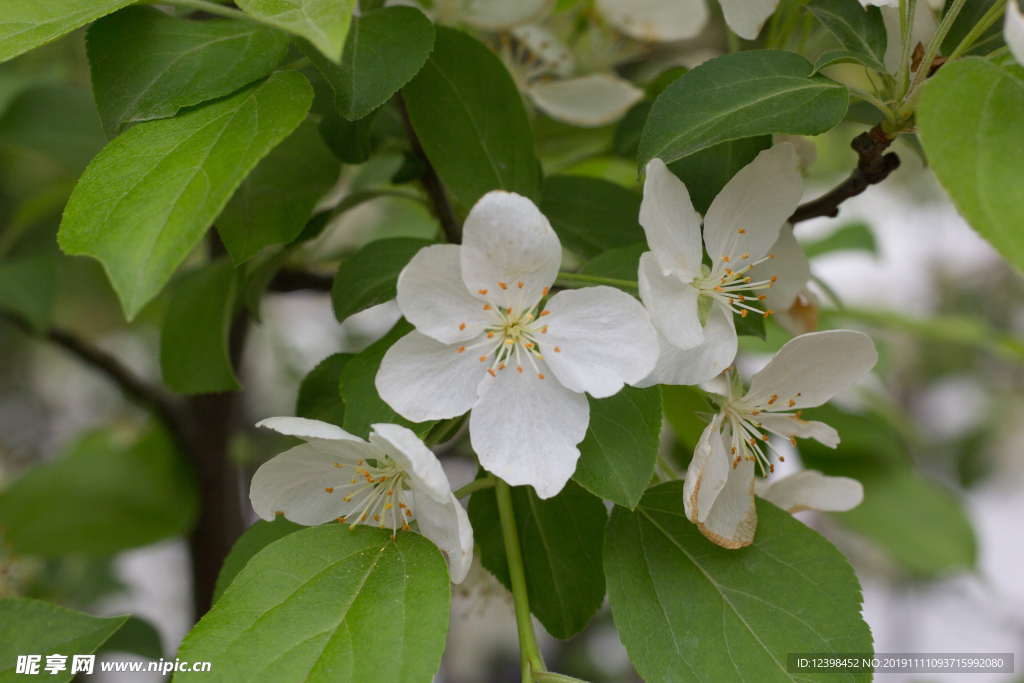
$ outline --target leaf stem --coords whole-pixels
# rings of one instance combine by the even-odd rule
[[[535,675],[535,679],[537,683],[587,683],[583,680],[557,673],[544,671],[546,672],[540,672]]]
[[[276,28],[281,28],[238,10],[206,0],[140,0],[139,4],[155,4],[172,6],[197,10],[232,19],[243,20]]]
[[[901,20],[902,33],[901,37],[903,49],[897,76],[897,89],[898,99],[902,99],[909,89],[909,76],[913,46],[911,44],[913,28],[916,12],[916,5],[918,0],[900,0]]]
[[[657,458],[659,464],[671,480],[678,480],[679,476],[672,467],[663,457],[659,452]]]
[[[958,45],[947,57],[947,62],[959,57],[972,47],[979,37],[999,19],[1005,8],[1007,0],[997,0]]]
[[[895,116],[891,109],[879,98],[861,89],[851,86],[847,86],[851,95],[855,97],[870,103],[878,109],[894,127],[896,124]]]
[[[597,284],[601,284],[613,286],[628,287],[638,290],[638,282],[634,281],[611,278],[575,273],[560,272],[557,279],[572,283]]]
[[[512,588],[521,654],[522,674],[522,683],[535,683],[534,672],[543,672],[545,669],[532,624],[525,578],[525,574],[511,496],[510,488],[506,482],[499,478],[495,478],[496,495]]]
[[[967,0],[954,0],[953,4],[943,18],[938,30],[932,40],[918,69],[908,92],[908,98],[912,97],[913,92],[917,89],[929,74],[931,70],[931,65],[941,45],[964,5]]]
[[[495,487],[496,483],[496,478],[492,475],[487,476],[473,481],[461,487],[454,492],[455,497],[460,499],[477,491]]]

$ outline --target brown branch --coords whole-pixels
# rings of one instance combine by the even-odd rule
[[[883,154],[895,138],[891,138],[883,132],[880,124],[870,131],[857,136],[851,143],[851,147],[858,155],[858,166],[845,181],[823,196],[799,206],[789,220],[792,224],[818,217],[837,217],[841,203],[862,193],[870,186],[882,182],[900,165],[900,158],[894,153]]]
[[[271,280],[268,290],[274,292],[283,293],[304,290],[310,290],[328,292],[332,291],[333,278],[292,269],[285,268],[278,271]]]
[[[461,230],[458,219],[450,202],[444,185],[428,158],[411,123],[401,91],[394,95],[414,153],[421,159],[425,169],[420,181],[431,200],[435,214],[441,224],[449,243],[456,244],[461,243]]]

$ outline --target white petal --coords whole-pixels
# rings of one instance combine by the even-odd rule
[[[698,302],[699,290],[687,283],[683,283],[674,275],[664,275],[653,252],[647,252],[641,255],[638,275],[639,295],[648,311],[652,322],[660,334],[672,344],[680,349],[692,349],[700,345],[704,340],[704,331],[701,326],[698,314]]]
[[[755,462],[743,460],[735,469],[730,471],[728,482],[718,496],[706,520],[702,523],[698,523],[698,527],[704,535],[718,545],[731,549],[739,548],[750,544],[754,536],[757,520],[755,504],[754,479]]]
[[[411,474],[411,478],[415,486],[424,491],[440,503],[444,503],[451,494],[450,483],[439,461],[432,451],[408,428],[395,424],[383,423],[371,425],[370,442],[379,447]]]
[[[685,477],[684,492],[684,508],[687,518],[696,523],[704,521],[708,516],[717,497],[725,485],[729,476],[731,462],[726,450],[720,430],[722,422],[722,415],[716,415],[712,422],[706,427],[696,447]]]
[[[765,22],[774,12],[778,4],[778,0],[720,0],[721,5],[726,22],[731,30],[740,37],[750,41],[757,38]]]
[[[534,104],[552,118],[582,127],[597,127],[606,125],[618,120],[637,102],[644,98],[645,92],[623,78],[607,73],[592,73],[581,77],[537,81],[528,87],[527,92]]]
[[[699,35],[707,22],[709,15],[705,0],[596,0],[596,8],[609,22],[625,34],[635,39],[650,42],[664,42],[688,39]]]
[[[528,49],[532,57],[540,61],[550,73],[563,78],[571,75],[575,68],[575,60],[571,52],[555,35],[548,27],[538,24],[529,24],[512,29],[511,34]]]
[[[737,270],[765,256],[778,238],[780,228],[798,206],[803,193],[803,184],[794,147],[788,143],[782,143],[762,152],[730,180],[709,207],[704,223],[704,241],[713,264],[713,273],[720,273],[725,266]]]
[[[339,468],[333,463],[354,464],[357,458],[368,456],[364,449],[372,448],[363,442],[346,441],[336,443],[340,454],[332,455],[323,453],[306,444],[300,445],[274,457],[258,469],[251,482],[250,499],[254,510],[263,520],[272,521],[278,512],[283,512],[286,518],[299,524],[313,526],[350,514],[360,501],[344,502],[342,488],[350,484],[351,470]],[[342,456],[345,448],[351,448],[352,452]],[[368,457],[379,457],[378,451]],[[327,488],[339,489],[328,493]]]
[[[773,137],[773,144],[778,144],[782,142],[788,142],[793,145],[797,154],[800,169],[805,172],[816,162],[817,156],[817,149],[814,143],[807,137],[802,135],[780,134],[775,134]]]
[[[375,380],[375,384],[380,397],[402,416],[414,422],[455,417],[468,411],[477,400],[476,390],[487,366],[478,359],[487,348],[470,349],[458,354],[459,344],[445,345],[414,330],[394,344],[385,355]],[[466,347],[485,339],[483,333],[477,339],[466,342]]]
[[[444,343],[466,340],[478,335],[482,327],[492,320],[490,314],[483,308],[484,304],[470,293],[461,276],[461,247],[454,245],[433,245],[420,250],[400,273],[397,283],[397,303],[405,318],[416,327],[418,331]]]
[[[511,3],[507,0],[469,0],[464,10],[463,19],[468,23],[478,28],[495,31],[507,29],[534,21],[540,18],[555,5],[556,0],[515,0]]]
[[[289,436],[295,436],[308,441],[319,440],[353,440],[365,443],[362,439],[351,434],[336,425],[318,420],[296,417],[271,417],[261,421],[255,426],[268,428]]]
[[[867,374],[876,363],[878,357],[873,342],[864,333],[848,330],[828,330],[799,336],[785,344],[766,366],[752,376],[749,390],[742,400],[746,405],[761,405],[766,410],[785,410],[819,406]],[[771,404],[767,404],[773,394],[780,397]]]
[[[576,445],[583,440],[589,421],[589,404],[585,395],[567,389],[554,377],[546,372],[543,381],[527,368],[521,374],[509,365],[494,378],[487,376],[481,386],[481,399],[470,414],[470,439],[482,467],[513,485],[532,485],[541,499],[549,498],[559,493],[575,470],[579,452]],[[541,361],[540,368],[543,373],[546,367]]]
[[[1007,4],[1006,12],[1004,20],[1004,39],[1011,52],[1019,64],[1024,65],[1024,17],[1016,0],[1009,0]]]
[[[845,511],[856,507],[863,499],[863,488],[860,482],[846,477],[827,476],[815,470],[805,470],[774,482],[758,495],[766,500],[791,513],[807,510],[828,511]]]
[[[554,282],[561,264],[562,252],[559,240],[547,220],[530,200],[517,194],[501,191],[492,191],[483,196],[471,210],[464,224],[461,256],[462,276],[470,292],[476,295],[483,290],[488,292],[487,296],[499,305],[516,307],[520,300],[525,309],[532,308],[541,298],[544,290]],[[522,281],[523,289],[517,286]]]
[[[665,275],[673,274],[682,281],[688,283],[701,274],[702,249],[701,242],[701,220],[693,207],[685,184],[672,173],[660,158],[654,158],[647,164],[643,198],[638,219],[644,229],[649,246],[654,253]]]
[[[812,438],[831,448],[838,446],[840,439],[837,431],[828,424],[817,421],[806,421],[789,414],[775,414],[764,412],[755,418],[765,428],[774,432],[788,437],[803,438]]]
[[[596,398],[608,397],[618,392],[625,383],[632,384],[646,377],[654,368],[659,351],[657,334],[644,307],[633,297],[617,289],[600,286],[559,292],[548,302],[546,308],[549,312],[547,333],[540,335],[546,343],[558,348],[542,347],[543,355],[558,381],[572,391],[589,393]]]
[[[737,353],[738,341],[732,315],[723,306],[716,304],[712,308],[704,333],[704,340],[699,346],[684,351],[673,345],[662,337],[660,341],[660,354],[654,372],[635,386],[643,387],[658,384],[691,385],[699,384],[715,378],[731,365]]]
[[[788,311],[811,277],[810,267],[802,248],[794,238],[792,225],[786,223],[780,230],[778,238],[769,251],[773,258],[752,269],[749,274],[753,281],[769,280],[773,275],[779,277],[772,287],[761,291],[767,297],[764,303],[765,308],[778,312]]]
[[[879,4],[887,33],[887,49],[882,63],[890,73],[895,75],[898,70],[901,57],[901,27],[898,0],[877,0],[871,4]],[[914,23],[911,40],[912,49],[920,41],[926,49],[936,33],[939,25],[935,15],[929,7],[928,2],[917,2]]]
[[[440,502],[414,488],[414,500],[416,519],[418,520],[420,532],[439,547],[447,556],[450,578],[453,583],[460,584],[466,576],[472,563],[474,542],[472,526],[464,509],[450,491],[444,502]]]

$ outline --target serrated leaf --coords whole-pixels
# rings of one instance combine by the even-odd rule
[[[412,7],[395,6],[374,10],[353,18],[339,66],[312,50],[303,50],[332,86],[338,113],[350,121],[361,119],[384,103],[420,71],[433,47],[435,29],[423,12]]]
[[[987,12],[999,0],[966,0],[952,24],[940,48],[940,55],[950,55]],[[966,55],[987,55],[1004,45],[1003,33],[1004,15],[998,18],[993,24],[978,37],[972,47],[967,50]],[[947,0],[943,12],[944,17],[950,9],[954,0]]]
[[[266,246],[291,242],[301,233],[318,202],[336,183],[340,172],[340,164],[325,144],[313,122],[304,121],[257,165],[242,182],[216,220],[217,229],[236,266],[245,262]]]
[[[878,250],[875,238],[868,225],[864,223],[857,223],[844,226],[822,239],[813,242],[801,244],[807,259],[830,252],[846,250],[858,250],[867,251],[877,256]]]
[[[323,118],[318,126],[319,131],[325,142],[338,159],[345,163],[354,164],[361,164],[369,160],[372,150],[371,127],[374,113],[353,122],[349,121],[333,110]]]
[[[970,57],[944,66],[925,85],[917,111],[919,134],[934,173],[968,222],[1006,258],[1019,268],[1024,268],[1024,243],[1019,229],[1024,222],[1024,204],[1020,200],[1020,189],[1024,184],[1024,67],[1013,65],[1001,67],[978,57]]]
[[[73,446],[68,454],[57,461],[35,467],[14,481],[0,493],[0,523],[6,527],[6,538],[17,552],[56,557],[74,553],[89,555],[108,555],[124,549],[149,544],[167,537],[187,534],[196,515],[198,495],[192,472],[168,435],[160,429],[155,428],[134,444],[118,443],[109,433],[97,432],[86,436]]]
[[[302,525],[289,521],[283,515],[279,515],[271,522],[260,519],[248,529],[242,535],[235,543],[225,559],[218,575],[213,594],[212,603],[216,604],[227,588],[253,557],[270,544],[294,532],[307,528]]]
[[[527,590],[531,611],[551,635],[564,640],[583,630],[602,603],[605,595],[605,583],[601,568],[601,550],[607,515],[603,502],[570,480],[559,494],[546,500],[539,499],[531,486],[513,487],[511,492],[515,518],[524,565]],[[482,565],[511,591],[511,584],[494,488],[475,492],[471,497],[467,509],[474,531],[474,542],[480,547]]]
[[[194,248],[249,171],[302,121],[312,101],[313,91],[305,77],[290,71],[280,72],[225,99],[209,103],[169,119],[140,123],[108,144],[87,168],[67,205],[58,237],[61,246],[68,254],[93,256],[103,264],[129,320],[164,287],[175,269]]]
[[[392,238],[373,241],[344,260],[340,265],[332,287],[332,301],[336,317],[340,323],[350,316],[396,298],[396,284],[400,272],[419,250],[430,245],[430,241],[412,238]]]
[[[421,71],[402,91],[412,125],[428,158],[452,194],[466,207],[471,207],[486,192],[497,189],[515,192],[538,202],[541,188],[540,167],[534,152],[533,136],[520,94],[507,70],[496,55],[483,44],[463,32],[438,26],[436,30],[434,49]]]
[[[37,333],[44,333],[49,326],[57,290],[57,269],[55,259],[47,256],[41,256],[0,262],[0,310],[25,321]]]
[[[212,662],[211,672],[175,674],[175,681],[273,680],[282,683],[331,680],[340,683],[430,683],[439,668],[447,631],[450,598],[449,577],[443,555],[433,543],[417,533],[402,532],[391,542],[388,531],[360,526],[351,531],[344,525],[334,523],[293,532],[257,553],[183,642],[178,655],[183,660]]]
[[[114,652],[125,652],[137,654],[153,660],[161,659],[164,655],[160,635],[153,625],[141,618],[131,615],[118,630],[97,649],[97,653]]]
[[[812,0],[804,7],[817,18],[826,29],[836,37],[846,50],[860,57],[860,63],[881,73],[888,73],[883,65],[886,51],[888,38],[885,25],[880,9],[875,6],[865,6],[857,0]],[[821,67],[815,66],[815,72]]]
[[[0,122],[0,146],[40,152],[75,174],[81,173],[107,142],[91,95],[87,89],[65,84],[37,86],[25,91],[10,105]]]
[[[658,157],[667,163],[724,141],[775,133],[814,135],[827,132],[841,120],[847,109],[848,93],[846,87],[818,74],[811,77],[812,65],[797,53],[779,50],[752,50],[725,55],[708,61],[688,72],[672,83],[656,101],[647,120],[638,152],[638,167],[641,174],[650,158]]]
[[[0,598],[0,680],[9,681],[22,679],[23,675],[15,674],[18,655],[38,654],[42,656],[36,673],[45,676],[46,680],[67,683],[72,680],[70,654],[92,654],[129,619],[128,615],[106,618],[97,617],[39,600],[24,598]],[[45,671],[46,655],[61,654],[68,656],[66,670],[53,674]]]
[[[713,681],[795,681],[786,669],[788,652],[829,653],[872,652],[872,635],[861,614],[861,588],[852,568],[840,552],[825,539],[787,513],[762,500],[757,500],[758,528],[752,545],[736,550],[723,549],[707,540],[683,512],[683,481],[672,481],[650,489],[633,512],[616,506],[605,536],[604,563],[613,617],[621,639],[639,674],[649,683]],[[799,678],[806,681],[871,681],[871,674],[807,673]]]
[[[580,456],[573,479],[595,495],[631,509],[635,508],[652,479],[659,451],[662,414],[661,389],[657,386],[641,389],[626,386],[616,395],[603,399],[588,398],[590,405],[590,420],[586,436],[579,446]]]
[[[235,309],[237,290],[237,278],[230,259],[224,258],[219,261],[196,269],[184,275],[175,283],[162,328],[160,351],[160,362],[163,379],[169,388],[178,393],[195,394],[239,390],[241,386],[233,368],[229,352],[229,337]]]
[[[608,250],[628,246],[645,240],[645,234],[638,221],[641,196],[606,180],[580,176],[553,176],[545,180],[540,209],[550,222],[564,247],[586,258],[593,258]]]
[[[0,20],[0,63],[16,56],[52,41],[88,23],[128,5],[135,0],[23,0],[4,3],[4,14]]]
[[[356,0],[237,0],[237,5],[248,14],[270,24],[309,41],[323,54],[336,63],[340,61],[344,44],[348,33]]]
[[[282,32],[250,22],[222,19],[199,21],[174,18],[154,8],[128,7],[93,24],[88,31],[86,45],[91,68],[91,79],[96,102],[107,135],[114,138],[126,123],[171,117],[181,109],[226,95],[268,74],[285,56],[289,39]]]
[[[344,422],[345,405],[340,392],[341,373],[354,354],[337,353],[321,361],[303,380],[300,386],[296,404],[295,414],[299,417],[318,420],[342,426]]]

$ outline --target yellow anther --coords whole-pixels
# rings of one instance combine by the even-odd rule
[[[554,349],[555,352],[558,353],[560,352],[560,348],[557,346],[555,346]]]
[[[328,493],[332,493],[334,489],[332,488],[334,487],[326,487],[325,490]]]
[[[542,373],[538,373],[538,378],[542,380],[546,378],[545,377]]]
[[[493,377],[496,377],[496,373],[495,373],[494,369],[488,369],[489,374]]]
[[[738,230],[739,234],[745,234],[746,232],[746,230],[741,228]]]
[[[336,462],[333,462],[334,466],[338,468],[343,468],[343,465]]]
[[[542,291],[542,295],[545,296],[547,295],[549,291],[549,287],[545,287]]]
[[[748,257],[750,256],[749,252],[747,253],[742,254],[741,258],[744,259],[750,258]]]
[[[507,286],[505,283],[499,282],[498,284],[501,289],[506,290],[507,290]]]
[[[523,289],[524,285],[524,283],[522,282],[517,282],[518,287],[519,289]]]
[[[482,289],[477,291],[480,293],[478,294],[485,295],[489,292],[488,291],[487,289]]]
[[[730,262],[729,256],[727,255],[723,255],[722,260],[726,263]]]
[[[459,330],[461,331],[465,329],[467,323],[463,322],[461,324],[460,322]]]
[[[457,353],[461,354],[461,353],[465,351],[465,347],[464,346],[460,346],[457,350]]]

